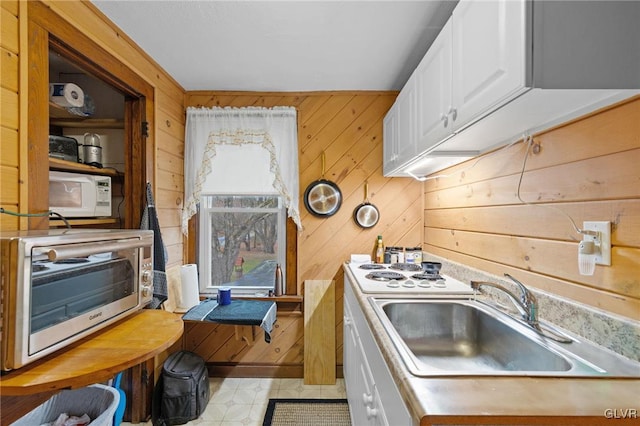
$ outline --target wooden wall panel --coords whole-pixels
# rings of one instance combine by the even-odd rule
[[[19,16],[20,12],[20,6],[18,1],[9,0],[0,2],[0,125],[0,138],[1,142],[0,155],[0,206],[8,211],[20,212],[22,207],[20,201],[24,193],[24,186],[20,184],[22,176],[19,163],[27,161],[23,158],[26,150],[20,146],[20,135],[19,131],[20,111],[19,107],[20,99],[20,26]],[[21,221],[18,217],[4,214],[0,216],[0,230],[19,229]]]
[[[18,93],[9,90],[2,87],[0,90],[0,107],[2,111],[2,126],[11,129],[18,129],[19,125],[19,106]]]
[[[424,248],[428,251],[500,275],[507,271],[533,286],[580,302],[635,319],[640,319],[640,171],[640,98],[636,97],[598,112],[534,136],[533,142],[537,149],[529,154],[525,163],[526,145],[522,142],[438,173],[451,176],[426,181],[424,187]],[[609,220],[612,224],[612,266],[597,266],[595,276],[583,276],[578,273],[577,246],[582,236],[575,231],[572,221],[581,228],[585,220]]]
[[[9,51],[15,53],[19,53],[19,24],[17,6],[16,2],[8,2],[5,8],[4,1],[0,10],[0,23],[1,21],[0,36],[2,46]]]
[[[298,249],[297,282],[298,294],[302,294],[302,283],[307,280],[334,280],[336,290],[335,334],[336,346],[336,358],[339,370],[342,363],[342,294],[344,286],[342,264],[354,253],[373,253],[377,235],[381,234],[388,245],[415,246],[421,243],[423,224],[422,184],[413,180],[401,178],[386,178],[382,176],[382,119],[394,102],[397,92],[334,92],[278,93],[214,92],[199,91],[187,93],[185,105],[194,107],[233,106],[296,106],[298,113],[298,137],[300,173],[300,210],[303,229],[298,235]],[[230,337],[211,330],[211,326],[197,326],[189,331],[189,344],[202,355],[214,363],[237,362],[241,365],[251,365],[252,351],[238,352],[237,342],[229,342]],[[303,194],[308,185],[322,176],[322,152],[325,156],[325,178],[337,183],[343,195],[343,204],[336,214],[327,218],[318,218],[308,213],[303,205]],[[302,318],[292,317],[282,326],[272,342],[281,352],[270,351],[264,359],[279,366],[298,366],[292,370],[301,376],[303,357]],[[369,200],[381,210],[381,220],[375,227],[367,230],[359,228],[352,219],[353,210],[364,200],[364,181],[369,181]],[[210,343],[214,340],[225,343]]]
[[[0,50],[1,60],[0,62],[2,79],[0,85],[2,87],[16,93],[18,92],[19,74],[19,67],[17,54],[3,47]]]
[[[184,239],[181,233],[181,212],[183,205],[184,171],[184,124],[185,120],[184,107],[184,96],[175,98],[160,87],[156,92],[158,99],[163,101],[157,108],[157,131],[155,155],[155,176],[156,202],[160,216],[159,220],[163,234],[163,241],[169,253],[168,266],[177,266],[185,263],[184,244]]]

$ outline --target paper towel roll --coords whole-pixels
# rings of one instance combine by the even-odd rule
[[[82,107],[84,104],[84,94],[82,89],[78,86],[72,83],[52,83],[50,86],[50,100],[60,106],[65,107]]]
[[[181,294],[180,301],[177,305],[180,310],[187,310],[199,304],[199,289],[198,280],[197,265],[193,264],[188,264],[181,267]]]

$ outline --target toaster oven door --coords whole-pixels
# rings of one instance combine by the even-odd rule
[[[28,349],[29,357],[48,349],[52,349],[79,338],[139,307],[139,276],[140,248],[135,246],[126,248],[95,243],[92,254],[86,254],[86,248],[76,249],[67,246],[62,250],[48,248],[48,256],[32,256],[30,290],[30,303],[28,315],[29,330]],[[49,259],[54,252],[54,260]]]

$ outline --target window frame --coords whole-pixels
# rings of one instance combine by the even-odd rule
[[[288,274],[291,254],[289,248],[291,240],[289,236],[291,230],[283,198],[279,193],[263,194],[238,194],[204,193],[201,195],[199,209],[197,216],[198,225],[196,245],[198,249],[196,255],[199,273],[199,291],[206,296],[216,295],[220,287],[227,286],[231,288],[232,294],[240,296],[266,296],[273,287],[274,282],[269,282],[263,286],[235,286],[232,282],[221,285],[211,285],[211,244],[207,243],[213,238],[212,233],[210,215],[217,212],[235,212],[240,213],[263,212],[277,213],[277,226],[278,230],[276,258],[281,267],[288,290],[290,281]],[[272,197],[277,201],[278,207],[253,208],[249,207],[212,207],[211,204],[215,197]]]

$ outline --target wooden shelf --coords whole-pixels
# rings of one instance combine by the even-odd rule
[[[78,116],[68,112],[66,109],[54,103],[49,102],[49,110],[50,124],[62,127],[73,128],[92,128],[115,129],[124,129],[124,120],[116,119],[111,119],[91,118]]]
[[[234,296],[234,298],[240,299],[251,300],[268,301],[272,301],[284,303],[302,303],[304,300],[303,296],[295,295],[285,295],[281,296],[266,297],[246,296]]]
[[[66,219],[69,225],[77,226],[81,226],[92,225],[90,226],[99,225],[116,224],[119,220],[116,218],[89,218],[87,219]],[[56,219],[50,218],[49,223],[49,228],[63,227],[67,227],[64,221],[60,219]]]
[[[72,172],[76,172],[99,175],[109,176],[115,178],[122,178],[123,174],[115,169],[109,168],[101,168],[84,164],[50,157],[49,160],[49,169],[54,170]]]
[[[161,310],[143,309],[115,323],[84,338],[73,344],[31,364],[3,374],[0,384],[0,394],[3,400],[0,424],[9,424],[35,407],[15,407],[18,399],[11,400],[14,404],[5,404],[10,396],[26,397],[44,392],[58,391],[68,388],[74,389],[105,381],[113,377],[116,373],[139,365],[166,350],[181,338],[184,327],[183,321],[171,313]],[[140,392],[133,389],[134,394]]]

